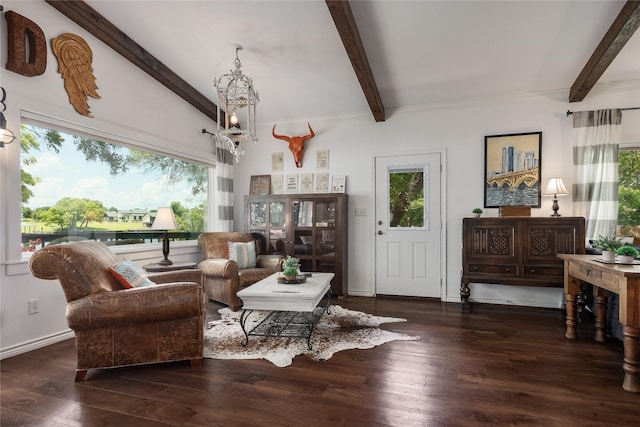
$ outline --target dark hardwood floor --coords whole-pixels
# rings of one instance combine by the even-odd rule
[[[289,367],[279,368],[266,361],[237,361],[205,359],[202,368],[191,368],[188,362],[89,371],[85,382],[74,383],[75,355],[73,339],[1,361],[1,426],[147,426],[170,425],[197,426],[347,426],[351,427],[412,426],[640,426],[640,395],[626,392],[621,388],[623,351],[619,340],[603,344],[593,341],[593,327],[587,321],[580,324],[581,339],[572,342],[564,338],[564,317],[560,310],[474,304],[472,314],[461,314],[459,305],[421,299],[347,297],[334,303],[369,313],[407,318],[407,323],[383,324],[382,328],[421,336],[419,341],[396,341],[368,350],[351,350],[338,353],[328,361],[316,362],[299,355]],[[217,316],[218,304],[209,303],[211,316]]]

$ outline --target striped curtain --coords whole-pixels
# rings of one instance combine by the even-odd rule
[[[618,203],[618,146],[620,139],[622,113],[620,109],[609,109],[604,110],[573,112],[574,139],[573,150],[574,180],[573,191],[574,215],[586,217],[586,239],[596,238],[600,235],[607,236],[615,236],[617,225]]]
[[[234,190],[233,169],[235,157],[230,151],[224,142],[214,136],[216,155],[216,166],[214,172],[214,176],[213,217],[212,231],[233,231],[233,202]]]

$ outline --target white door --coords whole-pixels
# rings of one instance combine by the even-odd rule
[[[376,294],[441,298],[441,153],[425,154],[388,156],[379,156],[375,158],[376,284]]]

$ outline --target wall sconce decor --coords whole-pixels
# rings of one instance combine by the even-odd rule
[[[545,196],[553,196],[553,204],[552,208],[554,212],[551,216],[556,217],[562,216],[558,212],[559,208],[557,196],[566,195],[568,194],[566,187],[564,185],[562,178],[554,177],[549,180],[545,193]]]
[[[0,111],[0,148],[4,147],[5,144],[10,144],[15,140],[15,136],[13,132],[5,127],[7,126],[5,115],[4,117],[4,112],[6,109],[5,101],[6,97],[6,93],[5,89],[0,87],[1,92],[0,101],[1,106]]]
[[[157,263],[160,265],[172,265],[173,263],[168,257],[170,248],[169,247],[168,230],[174,230],[179,228],[175,218],[174,213],[171,207],[159,207],[151,229],[164,230],[163,243],[163,251],[164,259]]]
[[[245,153],[243,146],[246,142],[257,143],[255,116],[256,105],[259,101],[258,93],[254,89],[252,79],[241,73],[241,63],[237,53],[244,48],[236,43],[236,58],[234,62],[234,69],[229,73],[215,79],[214,85],[217,97],[217,113],[218,121],[216,130],[213,134],[214,138],[226,145],[237,160]],[[221,124],[221,107],[224,107],[224,122]],[[203,133],[208,133],[203,128]]]

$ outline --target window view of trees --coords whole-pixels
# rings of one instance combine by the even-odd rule
[[[180,229],[169,234],[178,239],[192,239],[205,229],[208,175],[207,167],[171,157],[129,148],[122,146],[23,123],[21,127],[22,252],[32,251],[47,244],[73,240],[92,239],[103,240],[108,244],[150,243],[158,240],[161,232],[150,229],[158,206],[171,205]]]
[[[618,218],[618,235],[624,237],[635,237],[640,238],[640,150],[627,150],[619,152],[619,195]]]
[[[424,174],[422,170],[418,171],[391,171],[389,174],[390,183],[389,187],[390,207],[390,227],[424,227]]]

